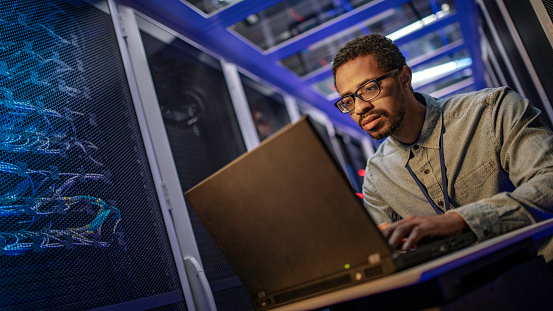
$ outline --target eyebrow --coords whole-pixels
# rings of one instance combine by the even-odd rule
[[[378,78],[369,78],[371,79],[367,79],[362,82],[356,86],[356,91],[358,91],[362,86],[368,82],[376,80]],[[349,94],[341,95],[340,94],[340,98],[344,98],[344,97],[353,95],[353,93],[347,93]]]

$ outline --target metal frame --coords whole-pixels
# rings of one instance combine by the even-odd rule
[[[247,150],[251,150],[258,146],[260,142],[251,113],[243,87],[239,75],[237,67],[233,64],[224,61],[222,62],[224,75],[228,85],[231,98],[243,136]]]
[[[291,122],[295,122],[298,121],[301,116],[299,109],[298,104],[295,98],[287,94],[284,97],[285,103]]]
[[[553,47],[553,27],[552,29],[553,22],[548,14],[548,13],[544,5],[543,0],[530,0],[530,2],[537,16],[539,21],[544,29],[548,29],[551,31],[545,31],[545,33],[549,41],[551,46]]]

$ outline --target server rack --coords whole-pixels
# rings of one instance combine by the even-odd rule
[[[151,141],[144,131],[143,113],[133,100],[132,86],[121,48],[114,2],[95,0],[93,4],[83,1],[48,0],[44,1],[8,1],[1,4],[0,15],[2,48],[0,52],[2,104],[2,145],[0,149],[2,182],[0,224],[1,308],[20,310],[51,308],[62,310],[89,309],[135,309],[186,310],[191,301],[187,299],[189,290],[173,227],[163,195],[156,163],[152,161]]]

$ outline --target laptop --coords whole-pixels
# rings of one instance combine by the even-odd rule
[[[477,239],[472,233],[440,240],[421,246],[415,251],[399,253],[391,248],[356,194],[343,170],[318,134],[310,118],[303,117],[295,123],[288,125],[264,141],[256,148],[236,159],[185,193],[186,199],[214,240],[252,298],[256,310],[266,310],[384,276],[443,255],[471,244]]]

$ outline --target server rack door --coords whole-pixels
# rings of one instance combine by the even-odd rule
[[[158,308],[165,310],[187,310],[183,292],[150,166],[130,92],[111,16],[106,1],[96,1],[94,5],[78,0],[2,1],[0,7],[0,90],[1,94],[0,123],[0,272],[0,308],[19,310],[47,309],[72,310],[131,307],[135,309]]]
[[[198,46],[138,12],[134,16],[138,31],[138,39],[141,51],[134,50],[136,60],[141,56],[148,67],[148,78],[155,96],[147,102],[143,101],[152,114],[158,114],[164,133],[155,138],[159,140],[165,140],[169,147],[172,163],[177,174],[181,194],[189,189],[246,151],[246,147],[230,95],[220,59],[203,50]],[[217,310],[241,310],[254,309],[250,298],[230,266],[193,211],[185,206],[186,212],[177,217],[173,213],[173,218],[177,232],[182,223],[190,223],[193,231],[189,236],[179,235],[179,243],[196,244],[200,256],[195,258],[202,263]],[[149,124],[150,131],[155,131],[159,124]],[[134,35],[129,35],[128,40],[135,40]],[[154,104],[157,111],[153,112]]]

